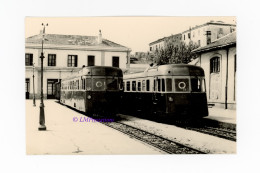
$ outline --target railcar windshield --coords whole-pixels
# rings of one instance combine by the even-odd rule
[[[205,89],[205,79],[201,78],[194,77],[196,78],[191,78],[191,88],[192,92],[206,92]]]
[[[184,78],[180,79],[175,79],[175,90],[178,92],[188,92],[189,90],[189,79],[187,78]]]
[[[115,78],[116,79],[108,78],[107,81],[107,90],[118,90],[118,80]]]
[[[93,78],[93,90],[96,91],[103,91],[107,88],[105,88],[106,84],[106,79],[104,78]]]

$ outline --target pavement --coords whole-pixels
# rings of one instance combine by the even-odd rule
[[[237,119],[236,116],[236,110],[227,109],[216,107],[210,107],[212,108],[208,108],[209,114],[210,115],[204,118],[206,121],[210,121],[214,123],[218,123],[220,127],[221,126],[226,127],[231,129],[236,130]]]
[[[47,129],[46,131],[38,131],[39,121],[39,99],[36,103],[37,107],[33,107],[33,103],[32,100],[26,100],[26,153],[30,155],[46,154],[59,155],[76,155],[80,154],[89,155],[97,154],[101,155],[106,154],[165,154],[165,153],[155,148],[123,134],[122,133],[97,122],[87,122],[73,121],[74,118],[86,117],[81,114],[67,107],[55,102],[55,100],[44,100],[45,110],[45,122]]]

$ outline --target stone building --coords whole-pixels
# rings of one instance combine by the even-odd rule
[[[118,67],[125,71],[129,67],[130,63],[129,56],[131,49],[103,38],[100,30],[98,36],[67,35],[49,34],[45,34],[43,47],[44,57],[45,55],[43,66],[43,88],[44,98],[50,99],[54,97],[55,88],[54,87],[54,83],[79,71],[84,66],[109,66]],[[26,98],[33,98],[33,69],[35,78],[34,76],[36,98],[40,98],[40,90],[41,86],[40,81],[41,73],[41,61],[40,57],[42,49],[42,42],[43,34],[36,35],[26,38],[25,45],[25,86]]]
[[[198,54],[199,58],[194,61],[196,65],[200,66],[204,69],[205,73],[207,94],[208,103],[220,107],[227,109],[236,109],[236,73],[237,69],[236,64],[237,59],[236,52],[236,31],[229,34],[214,41],[206,46],[201,47],[197,49],[193,50],[193,52]]]

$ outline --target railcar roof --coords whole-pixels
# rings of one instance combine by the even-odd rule
[[[123,75],[123,73],[121,69],[116,67],[102,66],[88,66],[83,68],[76,74],[69,77],[63,79],[62,81],[71,80],[69,79],[77,78],[81,76],[89,75],[90,76],[117,76],[122,77]]]
[[[193,65],[185,64],[169,64],[165,65],[162,65],[150,67],[143,72],[124,75],[124,79],[139,78],[151,76],[158,76],[162,75],[171,76],[181,76],[183,75],[188,76],[186,75],[204,76],[204,71],[201,67]]]

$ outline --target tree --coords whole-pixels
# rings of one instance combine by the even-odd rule
[[[199,47],[191,41],[187,46],[184,42],[180,42],[180,44],[176,44],[171,38],[168,40],[167,40],[164,48],[158,50],[158,48],[154,53],[153,62],[159,64],[159,65],[166,64],[178,64],[182,63],[186,64],[190,62],[194,59],[197,58],[197,55],[191,52],[193,50]]]

